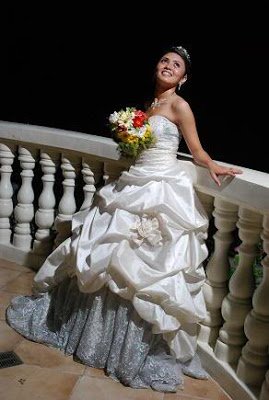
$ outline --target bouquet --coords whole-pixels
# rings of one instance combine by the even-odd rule
[[[126,157],[136,157],[140,154],[142,150],[149,148],[151,144],[155,141],[151,128],[148,122],[148,118],[144,112],[133,107],[128,107],[124,110],[120,110],[119,112],[114,112],[109,116],[109,120],[110,126],[112,132],[113,138],[118,144],[118,148],[122,155]]]

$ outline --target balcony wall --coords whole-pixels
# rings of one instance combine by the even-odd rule
[[[210,218],[209,240],[210,256],[205,265],[207,278],[204,288],[204,293],[207,306],[207,317],[200,326],[199,343],[199,352],[204,365],[208,371],[235,400],[254,399],[265,400],[269,398],[269,356],[268,352],[269,340],[269,256],[269,174],[244,168],[242,175],[224,179],[220,188],[212,181],[206,169],[195,165],[190,156],[178,154],[179,160],[192,176],[195,188]],[[118,177],[121,171],[129,167],[130,163],[120,159],[114,142],[108,138],[76,132],[7,122],[2,121],[0,125],[0,258],[30,266],[36,271],[50,252],[70,234],[70,223],[73,215],[78,209],[89,209],[96,189],[101,186]],[[260,250],[259,245],[263,245],[262,278],[257,281],[253,266]],[[239,261],[231,275],[231,249],[236,237],[239,242],[238,253]]]

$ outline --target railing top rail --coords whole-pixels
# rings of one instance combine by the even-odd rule
[[[25,124],[4,121],[0,121],[0,139],[9,140],[13,142],[35,144],[38,148],[46,147],[55,148],[59,150],[66,150],[113,161],[119,160],[120,156],[117,150],[117,145],[112,139],[101,136],[66,130]],[[221,187],[217,186],[210,177],[207,169],[194,164],[191,156],[184,153],[178,153],[180,159],[184,168],[191,174],[195,187],[200,191],[216,197],[220,197],[229,202],[234,203],[264,214],[269,214],[269,174],[243,167],[239,167],[243,170],[243,174],[235,177],[227,177],[223,179]],[[231,164],[220,162],[221,165],[233,166]]]
[[[4,121],[0,121],[0,138],[7,140],[32,144],[35,144],[41,147],[43,146],[56,148],[60,150],[67,150],[92,155],[102,158],[107,158],[113,160],[117,160],[120,158],[117,149],[117,144],[112,139],[96,135],[61,129],[39,126]]]

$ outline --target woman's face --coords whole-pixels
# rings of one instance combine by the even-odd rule
[[[176,53],[170,52],[164,55],[159,61],[156,67],[156,74],[155,74],[157,82],[162,82],[163,84],[167,84],[167,86],[177,86],[180,81],[182,81],[186,73],[185,63],[182,57]]]

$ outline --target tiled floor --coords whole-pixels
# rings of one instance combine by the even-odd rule
[[[23,365],[0,369],[0,400],[121,400],[189,400],[194,399],[229,400],[230,398],[212,378],[207,381],[198,380],[185,377],[184,382],[184,389],[172,394],[165,394],[146,389],[130,389],[105,376],[103,371],[85,366],[73,361],[72,357],[64,355],[61,351],[26,340],[9,327],[5,321],[5,310],[11,298],[19,294],[31,294],[31,286],[34,272],[24,267],[0,259],[0,352],[13,350],[23,361]]]

